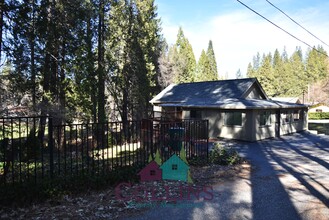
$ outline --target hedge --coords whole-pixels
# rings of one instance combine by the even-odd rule
[[[329,112],[309,112],[308,114],[308,118],[311,119],[329,119]]]

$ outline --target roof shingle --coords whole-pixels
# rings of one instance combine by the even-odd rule
[[[247,79],[227,80],[213,81],[190,83],[185,83],[174,85],[169,86],[162,92],[153,99],[152,98],[151,103],[165,103],[190,102],[194,100],[207,100],[207,102],[215,102],[220,100],[231,99],[237,99],[241,98],[248,89],[256,82],[256,78],[245,78]]]

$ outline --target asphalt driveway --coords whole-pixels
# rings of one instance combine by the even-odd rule
[[[158,206],[129,219],[224,219],[329,219],[329,136],[318,136],[305,132],[287,136],[277,139],[271,139],[254,143],[232,142],[230,144],[239,151],[240,154],[250,160],[252,168],[251,171],[246,172],[231,180],[227,181],[221,182],[213,186],[214,194],[212,201],[200,200],[191,203],[186,206]]]

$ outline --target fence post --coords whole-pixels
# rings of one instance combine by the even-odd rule
[[[51,117],[49,117],[48,120],[48,134],[49,138],[48,139],[49,155],[50,158],[49,159],[50,176],[52,179],[53,177],[53,169],[54,164],[53,151],[53,122]]]
[[[207,142],[206,140],[207,148],[206,147],[207,150],[207,162],[209,162],[209,120],[206,120],[206,134]]]

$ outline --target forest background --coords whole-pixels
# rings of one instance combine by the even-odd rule
[[[192,46],[185,35],[182,27],[179,28],[175,45],[168,45],[161,32],[161,20],[157,14],[157,7],[153,0],[31,0],[27,1],[9,0],[0,0],[0,116],[41,115],[53,116],[55,124],[69,123],[74,121],[87,122],[94,122],[138,120],[149,116],[151,108],[149,100],[167,86],[172,83],[193,82],[211,80],[221,80],[227,77],[217,75],[221,64],[217,65],[213,46],[213,41],[209,40],[207,49],[203,50],[197,61]],[[298,97],[307,103],[329,102],[329,63],[327,52],[319,44],[304,52],[299,47],[289,56],[284,49],[262,54],[256,51],[247,68],[247,76],[242,76],[240,68],[236,73],[236,78],[257,77],[266,92],[269,96]],[[240,59],[237,53],[236,59]]]

